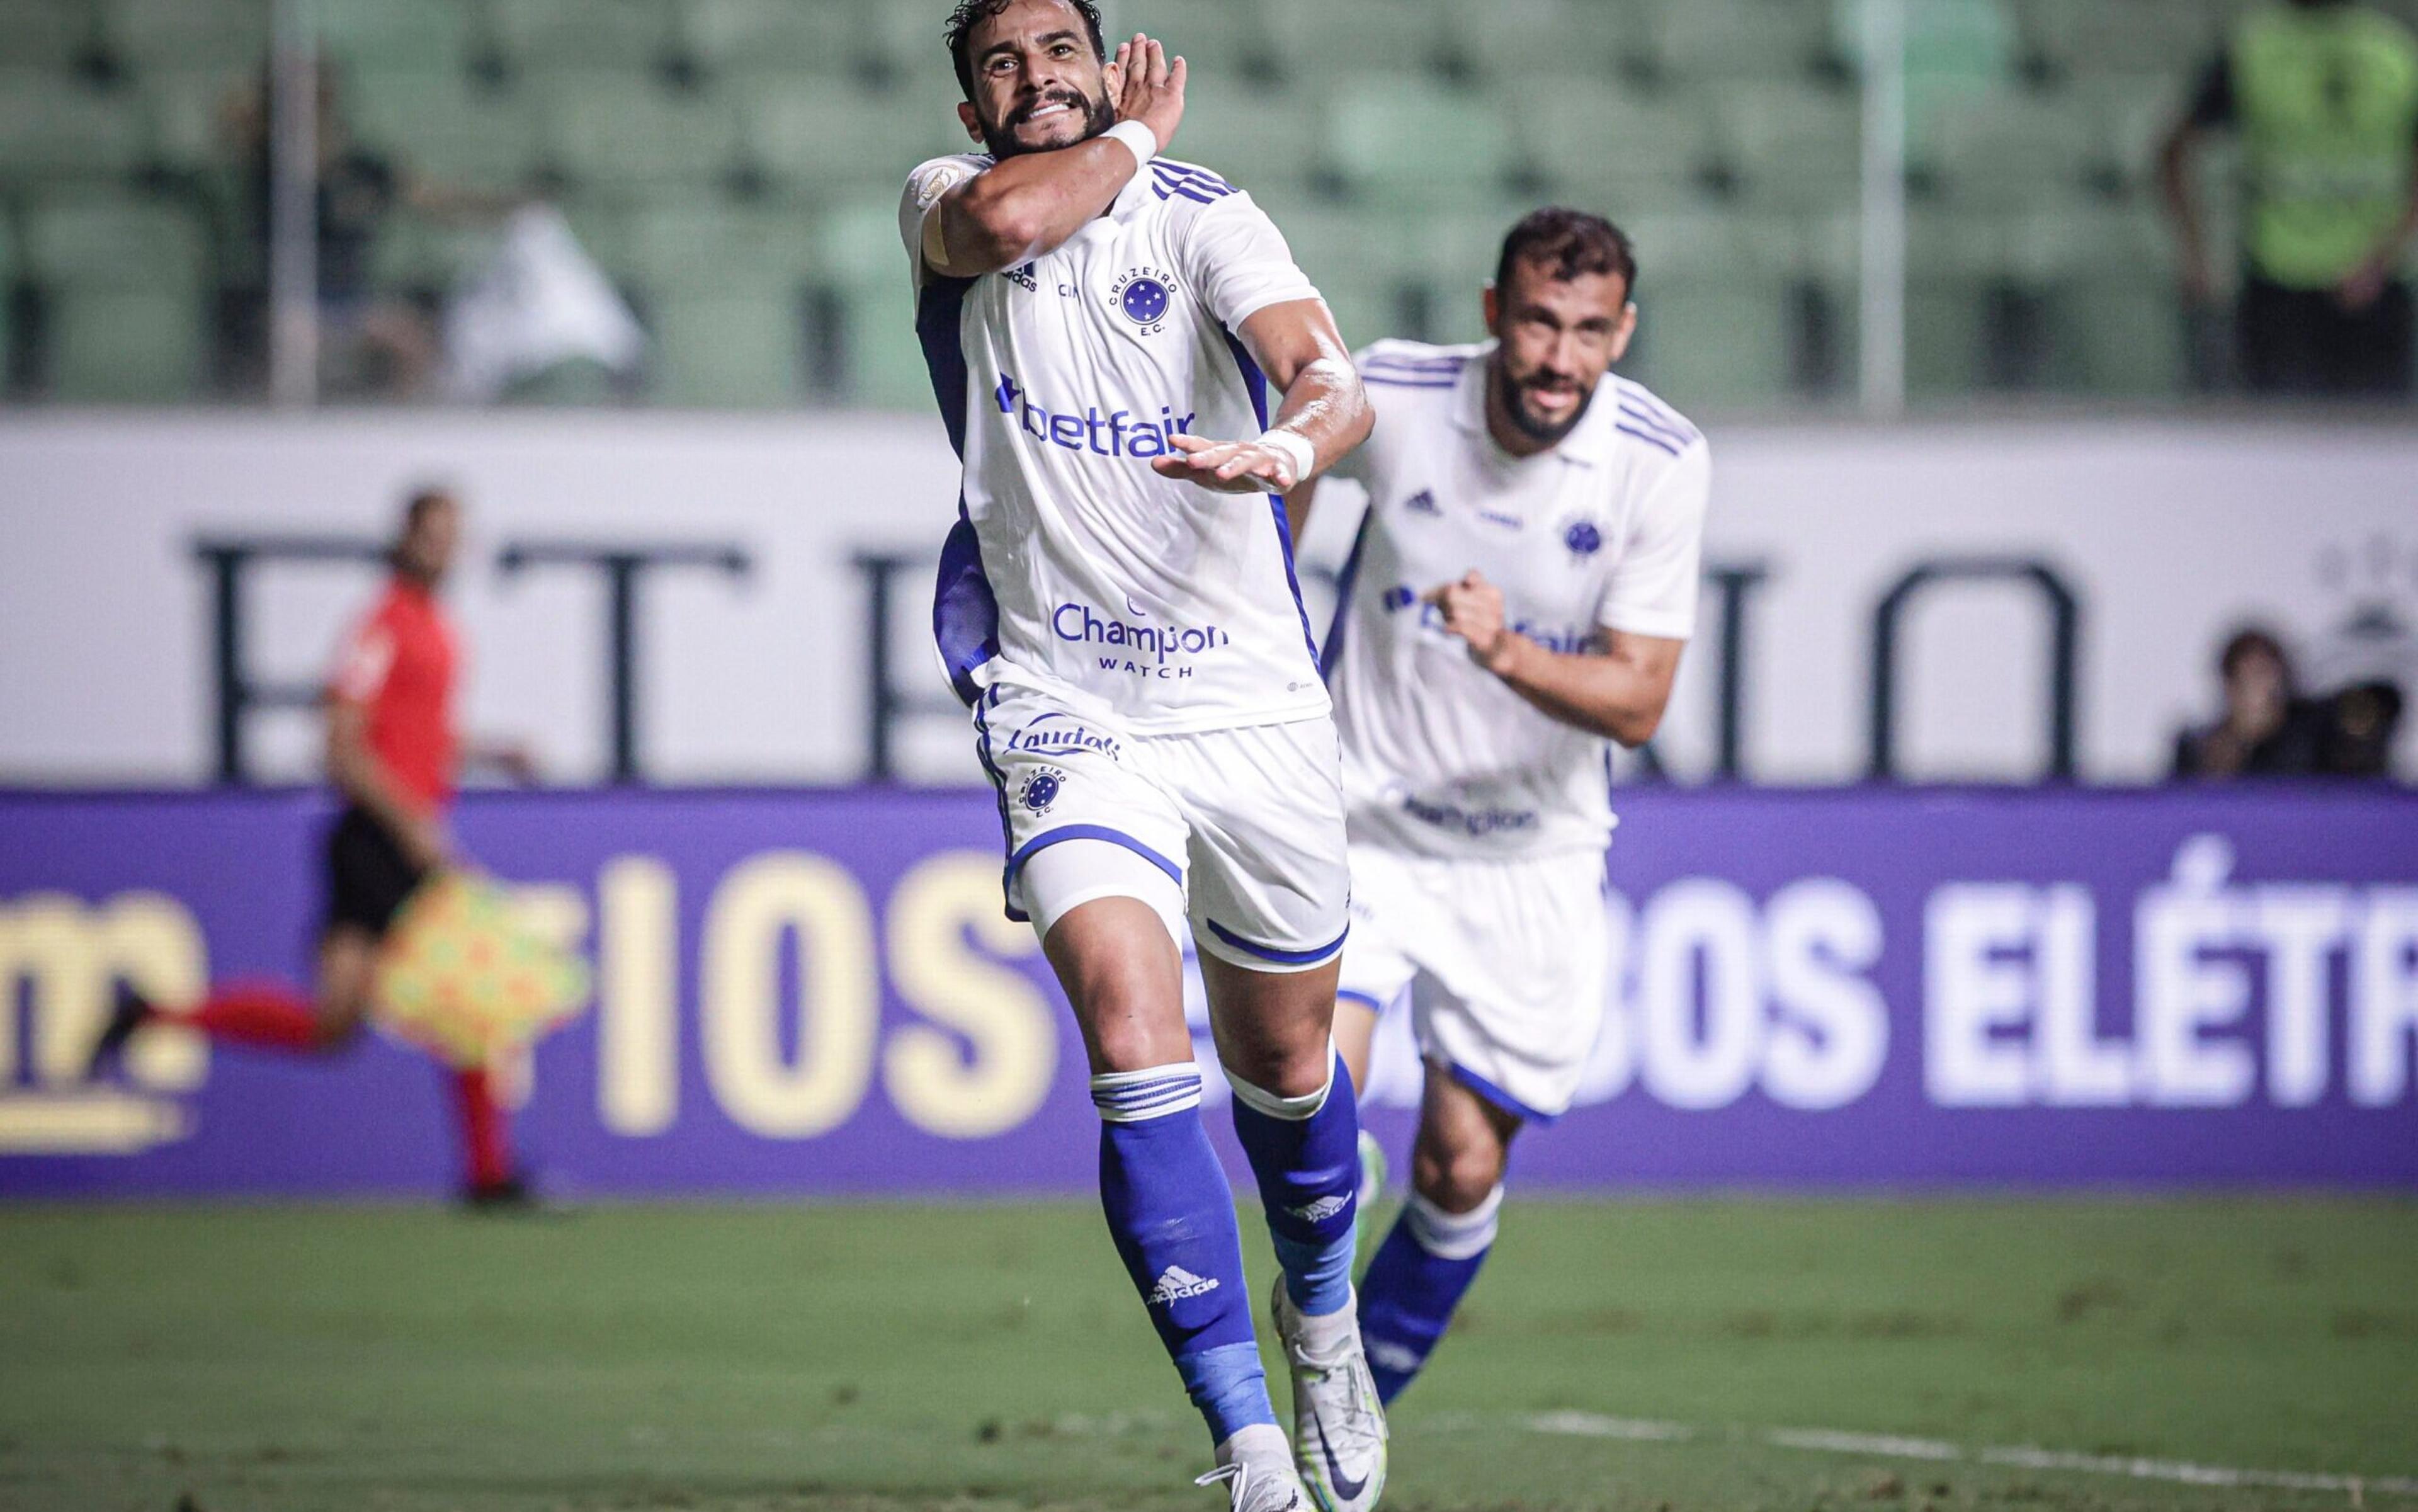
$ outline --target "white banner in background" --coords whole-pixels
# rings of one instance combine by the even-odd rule
[[[753,562],[746,576],[677,567],[646,576],[636,599],[637,749],[648,775],[672,782],[845,782],[865,774],[870,717],[867,553],[932,557],[956,509],[956,468],[936,419],[856,416],[589,415],[44,416],[0,420],[0,782],[201,782],[215,770],[213,588],[192,548],[198,538],[386,533],[404,491],[428,480],[453,483],[471,504],[472,540],[451,593],[473,649],[469,722],[532,740],[559,780],[594,780],[610,771],[611,722],[605,577],[586,568],[501,569],[497,553],[509,542],[735,546]],[[2418,430],[2149,420],[2145,422],[1717,427],[1710,563],[1763,570],[1743,602],[1738,737],[1745,773],[1772,782],[1857,778],[1870,762],[1875,610],[1909,572],[1931,562],[2009,557],[2046,567],[2077,603],[2076,752],[2085,778],[2135,782],[2162,773],[2177,725],[2212,710],[2216,645],[2244,619],[2279,627],[2320,674],[2396,667],[2407,680],[2418,604]],[[2023,778],[2042,771],[2049,746],[2050,633],[2043,596],[2019,580],[1937,583],[1907,603],[1900,631],[1898,770],[1916,778]],[[268,682],[313,680],[374,584],[369,566],[324,562],[259,565],[246,575],[248,675]],[[1722,593],[1714,592],[1658,749],[1678,776],[1708,773],[1718,752]],[[895,729],[897,770],[916,781],[979,780],[959,720],[945,713],[904,716]],[[889,634],[895,685],[911,696],[943,697],[924,629],[929,578],[921,568],[898,580]],[[246,734],[264,775],[308,774],[316,741],[307,713],[256,714]],[[1353,522],[1325,510],[1305,552],[1313,595]],[[2403,738],[2404,770],[2418,769],[2418,718]]]

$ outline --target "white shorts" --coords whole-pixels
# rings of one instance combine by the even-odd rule
[[[1280,973],[1324,966],[1341,951],[1349,925],[1350,885],[1337,736],[1329,717],[1162,737],[1133,737],[1099,714],[1078,714],[1051,694],[1016,683],[994,683],[973,707],[979,755],[998,791],[1007,852],[1004,883],[1008,914],[1022,922],[1032,913],[1021,885],[1024,865],[1036,852],[1070,840],[1105,840],[1145,858],[1182,889],[1197,948],[1240,968]]]
[[[1339,994],[1383,1013],[1407,994],[1419,1051],[1499,1108],[1531,1122],[1548,1124],[1569,1108],[1607,1012],[1611,939],[1605,902],[1605,863],[1599,850],[1563,851],[1509,861],[1436,858],[1355,844],[1349,849],[1354,886],[1351,939],[1344,955]]]

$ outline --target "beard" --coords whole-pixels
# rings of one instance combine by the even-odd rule
[[[1115,124],[1115,111],[1105,94],[1097,100],[1091,99],[1070,89],[1045,96],[1013,111],[1006,119],[995,124],[985,123],[983,134],[987,150],[995,160],[1002,160],[1023,153],[1059,149],[1055,147],[1029,147],[1016,141],[1015,130],[1029,119],[1033,112],[1045,106],[1062,102],[1073,104],[1084,115],[1084,129],[1079,136],[1063,145],[1074,145],[1103,134]]]
[[[1499,350],[1494,360],[1494,379],[1504,399],[1504,410],[1511,424],[1523,435],[1543,446],[1551,447],[1565,439],[1588,414],[1596,390],[1592,388],[1582,389],[1578,405],[1567,420],[1555,422],[1544,421],[1527,406],[1527,394],[1549,386],[1536,374],[1524,379],[1514,377]]]

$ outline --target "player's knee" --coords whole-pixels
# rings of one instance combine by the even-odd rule
[[[1448,1214],[1470,1214],[1483,1204],[1501,1183],[1505,1167],[1504,1151],[1479,1143],[1449,1144],[1423,1139],[1415,1153],[1413,1179],[1416,1193]]]

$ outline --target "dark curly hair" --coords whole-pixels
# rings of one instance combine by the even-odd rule
[[[1543,267],[1554,281],[1569,281],[1587,274],[1609,274],[1620,277],[1626,298],[1634,298],[1639,272],[1635,252],[1629,237],[1611,221],[1599,216],[1563,207],[1546,207],[1531,213],[1513,227],[1503,244],[1496,275],[1496,289],[1507,291],[1514,265],[1529,261]]]
[[[1004,11],[1016,0],[959,0],[946,23],[944,35],[963,93],[971,100],[973,96],[972,61],[968,53],[969,38],[977,24]],[[1107,57],[1101,12],[1094,0],[1064,0],[1084,22],[1095,53],[1104,63]]]

